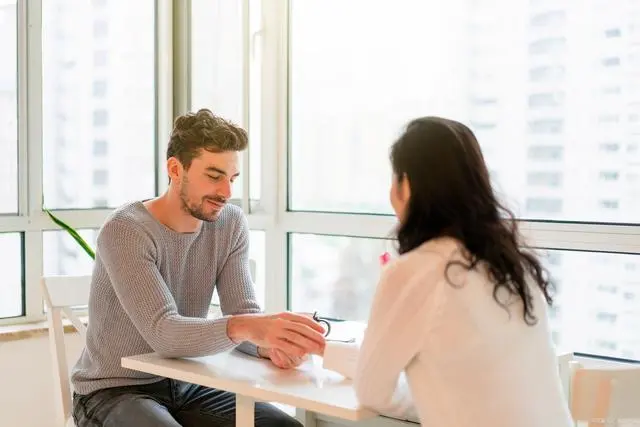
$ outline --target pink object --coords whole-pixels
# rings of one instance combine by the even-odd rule
[[[383,266],[387,264],[391,259],[391,255],[387,252],[385,252],[379,257],[380,261],[380,264]]]

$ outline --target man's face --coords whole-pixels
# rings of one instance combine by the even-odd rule
[[[238,154],[235,150],[216,153],[201,150],[200,155],[193,160],[188,170],[183,170],[180,182],[180,196],[184,210],[195,218],[205,221],[214,221],[226,203],[231,197],[233,183],[238,176]]]

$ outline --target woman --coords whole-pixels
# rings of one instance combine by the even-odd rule
[[[354,383],[358,398],[363,405],[383,413],[406,412],[406,405],[395,391],[401,375],[405,374],[421,425],[437,427],[569,427],[573,425],[562,390],[547,318],[546,305],[551,304],[550,285],[545,271],[533,253],[523,249],[512,214],[497,201],[479,145],[471,130],[461,123],[437,117],[426,117],[413,120],[391,150],[393,177],[389,198],[399,221],[397,236],[400,256],[385,266],[374,299],[367,328],[358,357]]]

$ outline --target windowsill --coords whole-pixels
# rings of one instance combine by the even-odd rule
[[[0,326],[0,343],[5,342],[21,340],[43,336],[47,336],[49,331],[47,321],[41,321],[39,322],[27,323],[15,325]],[[64,333],[73,333],[77,331],[68,319],[63,319]],[[85,324],[87,323],[89,317],[83,316],[79,316],[80,320]]]
[[[0,343],[5,342],[21,340],[48,335],[48,326],[47,321],[40,321],[38,322],[24,323],[12,325],[8,325],[0,326]],[[64,333],[73,333],[77,332],[75,328],[68,319],[64,318],[63,317]],[[209,318],[222,316],[218,305],[212,305],[209,311]],[[77,317],[86,325],[88,321],[88,315],[81,313]]]

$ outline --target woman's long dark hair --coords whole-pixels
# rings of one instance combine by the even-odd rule
[[[463,243],[468,260],[465,268],[472,269],[481,261],[485,262],[494,285],[493,298],[506,309],[505,303],[498,298],[498,292],[501,288],[507,290],[510,295],[519,297],[524,303],[524,321],[531,326],[538,320],[533,312],[533,298],[527,283],[529,276],[542,291],[548,304],[552,303],[548,275],[535,254],[522,245],[513,213],[500,203],[495,196],[480,147],[472,131],[466,126],[458,122],[437,117],[423,117],[411,121],[403,134],[392,146],[390,156],[393,172],[400,183],[408,178],[411,192],[405,215],[396,232],[400,254],[411,251],[425,242],[438,237],[452,237]],[[459,263],[451,261],[447,268]]]

